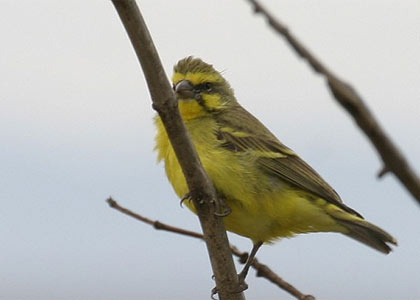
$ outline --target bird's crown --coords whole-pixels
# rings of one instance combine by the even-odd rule
[[[208,64],[200,59],[201,58],[196,58],[192,56],[189,56],[185,58],[180,60],[174,67],[174,73],[179,73],[183,74],[192,73],[199,73],[218,74],[220,73],[216,71],[212,65]]]

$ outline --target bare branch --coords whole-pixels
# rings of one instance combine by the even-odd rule
[[[403,155],[381,127],[362,99],[351,85],[341,80],[324,66],[295,36],[292,35],[286,26],[277,19],[264,7],[256,0],[247,0],[253,5],[255,12],[263,15],[272,29],[285,38],[288,43],[296,52],[300,57],[307,61],[314,71],[324,76],[327,80],[330,89],[335,98],[341,105],[353,118],[359,127],[366,135],[376,149],[383,162],[384,166],[377,176],[380,178],[388,172],[392,172],[420,204],[420,180]]]
[[[199,239],[204,239],[203,235],[199,233],[187,230],[156,221],[150,219],[136,213],[126,208],[119,205],[113,198],[109,197],[106,202],[113,208],[123,213],[147,224],[152,225],[155,229],[167,231]],[[265,278],[275,284],[280,288],[294,296],[300,300],[315,300],[315,297],[311,295],[306,295],[299,291],[292,285],[284,280],[280,277],[266,265],[261,263],[255,258],[251,266],[256,270],[256,276]],[[230,245],[231,253],[240,259],[238,260],[241,264],[245,264],[248,256],[248,252],[241,252],[235,245]]]
[[[292,285],[284,280],[280,277],[266,265],[259,262],[257,258],[254,258],[251,267],[256,270],[256,276],[265,278],[287,292],[294,296],[298,299],[303,300],[315,300],[315,297],[311,295],[305,295]],[[245,264],[247,260],[249,254],[246,252],[241,252],[235,245],[230,245],[231,250],[234,255],[238,257],[241,264]]]
[[[142,67],[152,99],[153,107],[158,113],[161,118],[178,160],[181,166],[188,185],[190,194],[198,213],[216,282],[217,289],[220,299],[224,300],[229,299],[240,300],[245,299],[243,293],[231,292],[239,290],[238,278],[229,246],[223,220],[215,215],[215,208],[213,204],[217,200],[215,190],[203,168],[196,151],[189,138],[177,107],[178,103],[169,83],[163,68],[149,32],[135,0],[112,0],[114,5],[127,32]]]
[[[140,215],[128,209],[121,206],[111,197],[110,197],[106,200],[110,207],[115,209],[125,214],[145,223],[153,226],[155,229],[160,230],[165,230],[171,232],[180,234],[196,238],[201,239],[203,240],[204,238],[203,234],[183,229],[162,223],[158,221],[155,221]]]

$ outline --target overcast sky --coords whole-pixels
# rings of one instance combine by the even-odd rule
[[[200,230],[197,218],[186,208],[182,209],[153,152],[155,130],[152,121],[154,113],[142,73],[122,25],[110,0],[31,1],[0,0],[0,299],[128,299],[207,299],[214,284],[204,243],[193,239],[155,230],[107,207],[105,200],[110,194],[121,204],[150,218],[189,229]],[[282,141],[301,155],[336,189],[347,204],[397,237],[400,245],[388,257],[339,234],[309,234],[262,247],[257,257],[296,287],[321,299],[420,299],[420,208],[391,174],[379,181],[374,177],[382,165],[373,148],[349,117],[331,98],[323,79],[313,73],[244,1],[182,1],[144,0],[139,2],[169,76],[176,61],[188,55],[198,56],[222,70],[234,88],[239,101],[269,127]],[[420,1],[313,1],[263,1],[328,67],[355,86],[381,123],[419,174],[420,128]],[[248,278],[247,299],[293,299],[251,271]],[[246,252],[252,244],[245,238],[230,234],[231,241]]]

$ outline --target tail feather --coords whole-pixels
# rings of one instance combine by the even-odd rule
[[[340,224],[350,231],[344,234],[377,250],[388,255],[392,250],[389,244],[397,245],[397,240],[392,236],[388,233],[377,226],[370,223],[362,219],[357,218],[357,219],[350,220],[336,219]]]

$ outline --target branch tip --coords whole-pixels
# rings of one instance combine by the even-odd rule
[[[110,197],[106,199],[106,201],[109,205],[111,207],[116,207],[118,205],[116,201],[111,197]]]

